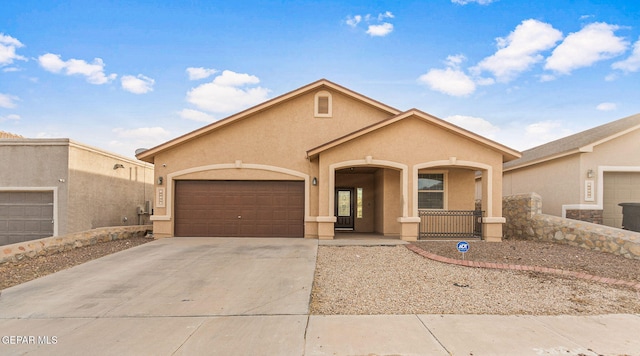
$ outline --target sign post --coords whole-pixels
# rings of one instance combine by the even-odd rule
[[[461,241],[457,243],[457,250],[462,253],[463,261],[465,258],[465,254],[469,249],[469,243],[465,241]]]

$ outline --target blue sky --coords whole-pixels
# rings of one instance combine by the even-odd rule
[[[317,80],[325,78],[401,110],[417,108],[521,151],[557,138],[640,112],[640,1],[568,1],[556,0],[529,2],[515,0],[347,1],[102,1],[68,0],[64,1],[4,0],[0,5],[0,130],[32,138],[64,137],[130,157],[136,148],[149,148],[234,113]]]

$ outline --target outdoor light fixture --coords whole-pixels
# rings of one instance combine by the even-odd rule
[[[316,177],[315,176],[312,180],[312,185],[316,186],[318,183],[318,181]]]
[[[159,177],[158,178],[158,185],[162,185],[163,183],[163,177],[161,176]]]
[[[115,170],[117,170],[119,168],[125,168],[123,164],[115,164],[113,168]]]
[[[588,169],[587,172],[587,177],[589,178],[593,178],[593,173],[594,173],[592,169]]]

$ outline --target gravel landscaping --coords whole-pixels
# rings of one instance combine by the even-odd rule
[[[640,313],[640,296],[637,290],[543,273],[509,271],[455,266],[426,259],[401,246],[375,246],[371,247],[355,246],[319,246],[318,257],[311,306],[311,314],[488,314],[555,315],[562,314],[575,315],[617,313]],[[575,258],[568,255],[580,256],[580,269],[589,264],[591,273],[614,273],[610,265],[599,263],[603,260],[618,260],[615,256],[568,246],[548,245],[528,241],[501,243],[472,243],[469,252],[476,250],[476,255],[504,263],[504,257],[513,258],[521,264],[530,264],[556,268],[573,266],[570,261]],[[430,242],[419,242],[425,249],[438,250],[444,254],[451,253],[451,257],[462,258],[455,248],[455,242],[443,243],[437,248],[429,248]],[[614,277],[628,276],[638,278],[637,260],[620,268],[625,269],[636,266],[634,271],[626,270]],[[525,261],[515,255],[512,247],[532,255]],[[562,253],[554,253],[557,246]],[[465,258],[473,258],[470,252]]]
[[[402,246],[319,246],[310,310],[312,314],[479,314],[575,315],[619,313],[640,313],[640,294],[633,289],[542,273],[462,267],[433,261],[422,257]],[[640,282],[640,260],[630,260],[619,256],[563,245],[533,241],[505,241],[501,243],[489,243],[479,241],[470,243],[470,249],[464,258],[470,260],[546,267],[580,272],[617,279]],[[0,265],[0,290],[112,253],[152,241],[146,237],[105,242],[52,255]],[[461,259],[462,255],[455,248],[456,241],[422,241],[414,244],[428,251],[442,256]]]

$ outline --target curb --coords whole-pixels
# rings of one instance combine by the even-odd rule
[[[546,273],[565,276],[612,285],[619,285],[633,288],[640,291],[640,283],[621,280],[597,276],[579,272],[551,268],[535,266],[517,265],[499,263],[479,262],[466,260],[462,260],[445,257],[431,253],[413,244],[406,244],[406,248],[419,255],[425,258],[439,262],[456,265],[469,267],[508,270],[523,271],[529,271]]]

